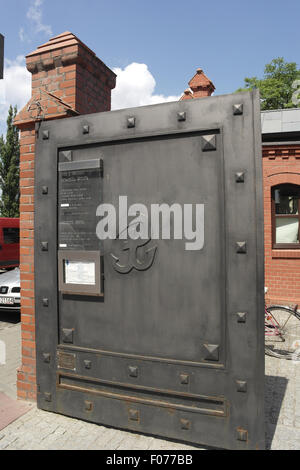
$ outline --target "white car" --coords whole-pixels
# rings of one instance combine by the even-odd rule
[[[20,271],[18,267],[14,269],[0,274],[0,310],[20,310]]]

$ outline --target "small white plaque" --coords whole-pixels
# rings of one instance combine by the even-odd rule
[[[74,261],[70,261],[66,259],[65,262],[65,284],[88,285],[95,285],[96,281],[95,270],[95,262]]]

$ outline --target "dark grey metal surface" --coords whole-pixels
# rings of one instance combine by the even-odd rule
[[[3,79],[3,75],[4,61],[4,37],[1,33],[0,36],[0,79]]]
[[[43,123],[37,137],[36,171],[35,258],[38,404],[40,408],[107,425],[219,447],[234,449],[264,448],[264,371],[263,232],[260,113],[258,92],[254,92],[207,98],[91,115]],[[103,297],[66,295],[59,291],[57,266],[60,225],[60,182],[59,162],[73,161],[73,171],[83,171],[81,161],[102,161],[98,195],[94,195],[90,208],[82,217],[88,224],[95,223],[95,207],[102,202],[118,205],[119,195],[128,195],[128,204],[141,203],[150,208],[150,204],[205,204],[205,238],[203,250],[185,251],[185,240],[131,240],[124,247],[124,240],[98,241],[103,263]],[[42,249],[41,242],[48,242],[47,251]]]

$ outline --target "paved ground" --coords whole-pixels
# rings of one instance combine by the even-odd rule
[[[195,449],[195,447],[178,443],[103,427],[78,420],[38,410],[34,406],[29,412],[8,426],[0,432],[0,449],[83,449],[132,450],[136,449],[163,450],[182,450]],[[267,447],[273,449],[300,449],[300,362],[296,364],[290,362],[267,357],[266,362],[266,431]],[[20,325],[12,322],[0,312],[0,340],[5,341],[7,346],[7,364],[0,367],[0,391],[13,398],[16,394],[16,369],[19,365],[20,357]],[[16,322],[18,318],[12,320]]]
[[[289,361],[266,357],[266,396],[265,400],[266,416],[266,439],[268,448],[279,450],[287,449],[292,450],[300,450],[300,362],[296,363]]]
[[[16,398],[16,369],[20,364],[20,351],[21,339],[20,332],[21,330],[19,320],[20,322],[20,314],[13,312],[6,313],[4,312],[0,312],[0,341],[5,342],[7,359],[5,365],[0,365],[0,391],[12,398]],[[0,361],[1,363],[1,356]]]

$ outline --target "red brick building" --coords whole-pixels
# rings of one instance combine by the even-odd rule
[[[262,113],[262,135],[263,145],[262,149],[263,169],[264,203],[265,253],[265,284],[268,288],[267,302],[285,304],[295,303],[300,304],[300,246],[299,239],[300,225],[299,220],[300,214],[300,109],[287,109],[285,110],[268,111]]]

